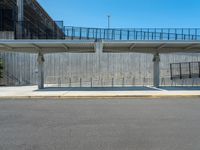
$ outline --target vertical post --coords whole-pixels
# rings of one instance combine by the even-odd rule
[[[24,19],[24,0],[17,0],[18,12],[18,21],[23,21]]]
[[[170,64],[170,70],[171,80],[173,80],[173,73],[172,68],[172,64]]]
[[[200,62],[198,62],[199,72],[199,79],[200,77]]]
[[[122,30],[120,28],[120,40],[122,40]]]
[[[38,89],[44,89],[44,60],[45,62],[43,53],[39,52],[38,55],[38,60],[37,58],[38,64]]]
[[[22,38],[23,36],[23,28],[24,14],[24,0],[17,0],[18,13],[17,20],[18,18],[17,22],[18,21],[17,27],[18,25],[18,29],[16,30],[18,30],[17,34],[19,35],[16,35],[20,37],[18,38]]]
[[[157,54],[154,54],[153,61],[153,86],[155,87],[159,87],[160,81],[160,63],[159,65],[160,61],[160,57],[159,53],[155,53]]]
[[[130,31],[128,29],[127,34],[127,40],[131,39],[130,38]]]
[[[107,18],[108,16],[108,30],[110,27],[110,17],[112,16],[108,15]]]
[[[179,63],[179,67],[180,75],[180,79],[182,79],[182,68],[181,63]]]
[[[191,67],[191,63],[189,61],[189,78],[192,78],[192,72]]]
[[[93,86],[93,81],[91,77],[90,81],[91,79],[91,89]]]

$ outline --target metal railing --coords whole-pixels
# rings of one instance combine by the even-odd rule
[[[178,79],[194,78],[200,78],[200,62],[183,62],[181,63],[174,63],[170,64],[170,68],[171,80]]]
[[[44,24],[40,22],[23,21],[23,22],[12,21],[6,22],[0,23],[0,29],[3,31],[15,31],[15,39],[59,39],[72,40],[76,39],[81,40],[91,40],[89,39],[96,40],[127,40],[125,41],[132,40],[163,40],[169,41],[167,40],[184,41],[195,41],[200,40],[200,28],[121,28],[123,29],[117,28],[91,28],[81,27],[63,26],[63,21],[56,21],[50,24]]]
[[[200,40],[200,28],[138,28],[124,29],[120,29],[116,28],[116,29],[96,28],[75,27],[66,26],[64,28],[64,32],[67,39],[92,39],[99,40],[97,39],[114,40],[190,40],[194,41],[195,40]]]

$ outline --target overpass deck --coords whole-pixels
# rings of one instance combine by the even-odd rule
[[[0,40],[0,51],[11,51],[15,52],[36,53],[41,52],[45,54],[46,53],[56,53],[60,52],[79,53],[93,53],[96,51],[96,47],[97,43],[101,43],[101,50],[106,53],[106,52],[111,53],[125,53],[129,52],[129,53],[133,52],[140,53],[153,53],[151,54],[160,53],[175,53],[179,52],[192,53],[200,52],[200,40],[194,41],[168,41],[164,40],[160,41],[154,40],[150,41],[150,40],[141,41],[137,40],[132,41],[102,40],[97,41],[95,40]]]

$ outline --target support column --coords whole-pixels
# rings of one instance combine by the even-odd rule
[[[18,21],[23,21],[24,19],[24,0],[17,0],[18,14]]]
[[[160,63],[159,65],[160,61],[160,57],[159,53],[155,53],[157,54],[154,54],[153,63],[153,86],[155,87],[159,87],[160,83]]]
[[[38,64],[38,89],[44,89],[44,63],[45,59],[44,61],[44,56],[41,52],[39,53],[38,54],[38,60],[37,58]]]
[[[101,40],[97,40],[99,41],[96,41],[95,45],[95,49],[96,57],[95,55],[96,58],[95,63],[96,61],[96,66],[98,67],[94,68],[97,70],[95,71],[99,73],[99,81],[103,80],[102,79],[102,74],[100,74],[102,66],[101,68],[101,59],[103,51],[103,44]]]
[[[24,0],[17,0],[18,13],[17,20],[18,21],[16,25],[17,25],[17,35],[18,33],[17,37],[19,38],[22,38],[23,36],[23,28],[24,14]]]

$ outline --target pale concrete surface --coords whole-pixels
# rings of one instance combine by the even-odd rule
[[[148,100],[142,99],[121,99],[111,100],[107,99],[103,100],[76,100],[72,99],[67,101],[59,100],[5,100],[0,100],[0,149],[3,150],[199,150],[200,148],[200,103],[199,98],[163,99],[152,99]]]
[[[146,87],[140,87],[112,88],[52,88],[47,88],[40,90],[38,90],[37,86],[23,86],[19,87],[0,87],[0,98],[30,98],[44,97],[48,98],[50,97],[63,98],[67,98],[76,97],[74,98],[81,97],[113,97],[138,97],[142,96],[147,97],[152,97],[173,96],[200,96],[200,87],[164,87],[160,88]]]

